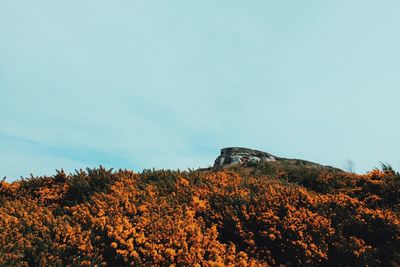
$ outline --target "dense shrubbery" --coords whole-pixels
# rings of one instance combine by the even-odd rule
[[[147,170],[139,174],[124,170],[89,169],[67,176],[62,170],[53,177],[40,177],[9,183],[0,181],[0,266],[85,266],[166,265],[174,264],[188,266],[196,265],[213,266],[278,266],[396,266],[400,264],[399,174],[390,169],[374,170],[364,175],[297,168],[282,170],[260,165],[263,169],[256,172],[238,168],[237,173],[228,171],[163,171]]]

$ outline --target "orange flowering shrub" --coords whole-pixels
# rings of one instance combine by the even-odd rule
[[[10,183],[0,181],[0,266],[161,266],[338,266],[400,266],[400,221],[397,190],[398,174],[390,171],[374,171],[365,175],[325,172],[310,174],[313,179],[293,173],[278,171],[275,176],[268,168],[268,177],[259,173],[253,176],[248,170],[240,170],[242,174],[226,171],[164,171],[146,170],[139,174],[127,170],[111,171],[101,167],[68,175],[61,171],[53,177],[35,177]]]

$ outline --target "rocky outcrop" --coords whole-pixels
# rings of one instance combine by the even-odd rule
[[[302,168],[323,170],[332,171],[343,172],[342,170],[331,166],[326,166],[313,162],[300,159],[293,159],[278,157],[268,153],[260,151],[247,148],[237,147],[229,147],[221,149],[221,153],[216,159],[214,163],[214,168],[228,167],[232,165],[241,164],[245,167],[247,162],[269,162],[276,167],[280,167],[283,169],[297,168],[301,167]]]
[[[229,165],[245,163],[251,161],[255,162],[264,161],[276,161],[278,158],[268,153],[256,150],[246,148],[236,147],[229,147],[221,149],[221,153],[219,157],[215,160],[214,167],[221,167]]]

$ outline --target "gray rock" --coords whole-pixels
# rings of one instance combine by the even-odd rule
[[[214,167],[221,167],[229,165],[246,163],[247,162],[271,161],[275,161],[280,158],[278,158],[268,153],[256,150],[246,148],[236,147],[230,147],[221,149],[221,153],[219,157],[215,160]]]

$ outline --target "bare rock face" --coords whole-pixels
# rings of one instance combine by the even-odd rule
[[[229,147],[221,149],[221,153],[219,157],[215,160],[214,167],[221,167],[229,165],[245,163],[251,161],[257,162],[262,161],[276,161],[278,158],[268,153],[256,150],[246,148],[236,147]]]

